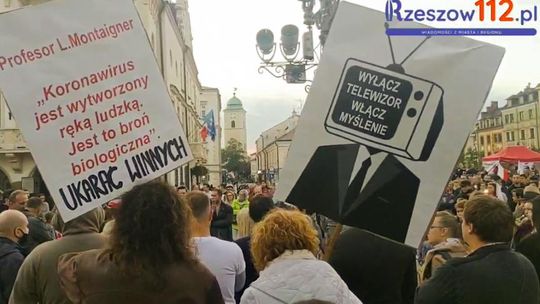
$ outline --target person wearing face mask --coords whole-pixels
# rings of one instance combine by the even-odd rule
[[[24,259],[19,246],[23,245],[28,237],[29,230],[27,217],[22,212],[15,210],[6,210],[0,214],[0,304],[8,303],[8,300],[19,269]]]

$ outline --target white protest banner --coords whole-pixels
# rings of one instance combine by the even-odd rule
[[[487,96],[504,53],[503,48],[463,37],[386,36],[386,28],[427,27],[420,24],[408,22],[387,22],[384,13],[342,1],[333,22],[316,75],[299,122],[280,181],[276,196],[311,212],[318,212],[344,224],[366,229],[383,236],[415,246],[419,244],[465,141]]]
[[[153,179],[191,160],[192,154],[160,73],[146,35],[132,0],[72,0],[51,2],[0,15],[0,86],[55,202],[64,220],[68,221],[119,195],[133,186]]]

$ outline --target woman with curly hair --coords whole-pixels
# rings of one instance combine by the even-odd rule
[[[309,217],[299,211],[278,209],[270,213],[259,223],[254,228],[251,241],[251,251],[255,268],[260,271],[259,276],[244,293],[241,299],[241,304],[258,303],[262,304],[293,303],[310,300],[328,301],[337,304],[361,303],[359,299],[349,290],[347,286],[329,264],[316,258],[319,248],[319,239]]]
[[[64,255],[59,258],[58,267],[61,284],[69,300],[75,303],[96,303],[100,304],[117,303],[143,304],[154,303],[223,303],[219,286],[214,276],[196,258],[190,244],[190,223],[192,215],[190,209],[173,188],[161,182],[152,182],[136,186],[121,197],[122,204],[119,208],[108,248]]]

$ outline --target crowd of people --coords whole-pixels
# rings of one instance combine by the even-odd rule
[[[22,189],[5,193],[4,211],[0,212],[0,304],[7,303],[211,303],[334,303],[397,304],[460,303],[483,304],[540,303],[540,236],[540,192],[537,172],[533,170],[513,176],[508,182],[482,171],[456,170],[437,207],[423,243],[416,248],[384,238],[365,230],[338,225],[330,219],[298,209],[294,205],[273,200],[274,187],[265,184],[182,187],[172,187],[159,180],[136,186],[118,198],[68,222],[64,222],[54,206],[43,194],[29,194]]]

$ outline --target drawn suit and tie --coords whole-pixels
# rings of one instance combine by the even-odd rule
[[[358,227],[403,243],[406,237],[420,182],[418,178],[393,155],[356,143],[350,144],[321,146],[317,148],[287,197],[286,201],[293,203],[303,209],[322,214],[343,224]],[[442,97],[438,103],[433,121],[429,124],[430,128],[419,161],[426,161],[431,153],[443,125],[443,102]],[[392,65],[387,68],[392,69]]]

